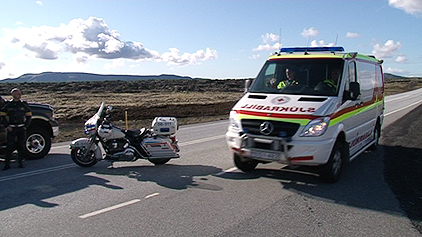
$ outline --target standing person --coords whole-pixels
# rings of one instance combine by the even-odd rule
[[[32,117],[32,113],[26,101],[21,101],[21,91],[17,88],[11,89],[11,94],[13,98],[4,105],[0,112],[0,115],[2,119],[2,122],[7,132],[7,147],[5,160],[5,164],[2,170],[6,170],[10,168],[10,160],[13,152],[16,148],[18,152],[18,158],[19,168],[23,168],[23,152],[25,144],[26,134],[26,130],[29,126]]]

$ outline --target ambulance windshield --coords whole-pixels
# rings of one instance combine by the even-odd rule
[[[251,85],[249,92],[256,93],[294,94],[309,95],[334,96],[338,94],[338,88],[340,84],[341,75],[344,61],[341,59],[331,59],[312,58],[308,59],[287,59],[271,60],[266,63],[257,77]]]

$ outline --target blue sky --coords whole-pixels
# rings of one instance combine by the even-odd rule
[[[58,72],[82,72],[108,74],[152,75],[169,74],[205,78],[248,78],[255,77],[268,56],[282,47],[305,46],[341,45],[348,51],[355,51],[374,55],[384,60],[384,71],[405,76],[422,76],[422,0],[301,0],[254,1],[250,0],[211,0],[163,1],[159,0],[141,1],[118,0],[112,1],[72,1],[60,0],[50,1],[0,0],[0,79],[17,77],[25,73]]]

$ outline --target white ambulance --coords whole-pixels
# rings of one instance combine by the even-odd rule
[[[343,47],[296,47],[294,48],[282,48],[280,52],[269,57],[255,80],[248,86],[245,95],[239,100],[230,113],[230,122],[226,138],[227,144],[233,152],[235,166],[245,172],[254,170],[259,163],[277,162],[295,167],[314,167],[322,179],[328,182],[336,182],[339,178],[344,164],[369,148],[374,149],[378,144],[384,112],[384,79],[381,65],[382,60],[355,52],[344,52]]]

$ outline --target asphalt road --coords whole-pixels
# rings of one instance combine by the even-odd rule
[[[181,158],[170,161],[167,165],[155,166],[144,160],[114,163],[114,169],[108,169],[109,162],[101,162],[90,168],[82,168],[73,164],[69,155],[68,143],[55,144],[49,155],[45,159],[27,161],[25,169],[18,169],[16,164],[12,164],[12,169],[0,173],[0,236],[213,236],[421,236],[408,219],[384,179],[383,170],[384,149],[362,154],[347,167],[340,181],[334,184],[323,184],[315,175],[290,171],[278,164],[259,165],[255,172],[248,174],[243,173],[234,168],[231,154],[226,145],[224,136],[228,121],[182,126],[177,134],[181,148]],[[407,94],[386,97],[386,116],[384,126],[389,125],[420,104],[422,94],[420,90]]]

